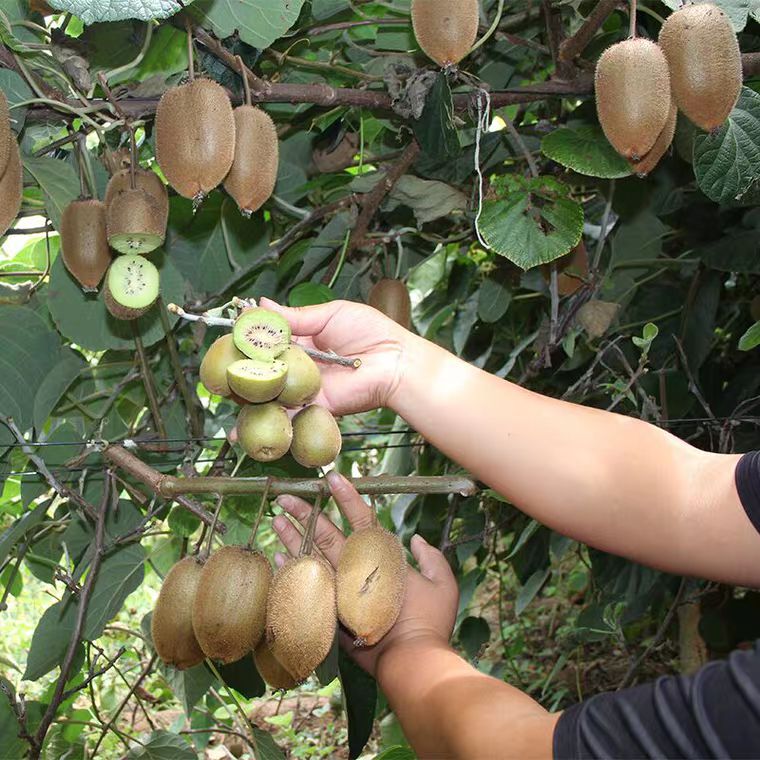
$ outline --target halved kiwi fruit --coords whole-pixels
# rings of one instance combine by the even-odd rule
[[[306,407],[296,414],[292,421],[293,435],[291,447],[291,454],[298,463],[305,467],[323,467],[333,462],[340,452],[342,445],[342,438],[340,430],[333,416],[327,408],[315,404]]]
[[[152,616],[151,629],[153,644],[157,653],[163,662],[182,670],[198,665],[206,658],[195,636],[192,624],[192,610],[203,567],[196,557],[186,557],[174,565],[164,579]]]
[[[285,386],[289,366],[280,360],[274,360],[267,362],[250,359],[244,359],[233,363],[227,368],[227,380],[231,391],[247,401],[253,403],[261,403],[270,401],[276,398]]]
[[[248,456],[259,462],[270,462],[279,459],[286,454],[291,444],[293,433],[292,424],[284,407],[274,401],[265,404],[244,406],[239,415],[237,421],[238,440]]]
[[[458,64],[468,53],[476,41],[479,18],[479,0],[412,0],[411,12],[414,34],[422,50],[434,61],[443,67]]]
[[[273,654],[269,645],[264,637],[254,651],[253,656],[255,665],[259,673],[266,683],[274,690],[288,690],[294,688],[298,683],[276,658]]]
[[[11,143],[16,141],[10,125],[10,113],[7,99],[1,88],[0,91],[0,178],[5,173],[10,157]]]
[[[200,365],[200,381],[210,393],[226,397],[232,394],[227,378],[227,369],[233,363],[246,357],[235,347],[232,334],[226,334],[217,339],[210,347],[206,353]]]
[[[112,261],[112,257],[108,244],[106,229],[106,206],[97,199],[72,201],[64,210],[61,220],[60,238],[63,262],[68,270],[84,289],[91,291],[97,288]]]
[[[18,146],[15,139],[11,138],[9,145],[9,152],[5,169],[0,179],[0,236],[4,235],[15,220],[20,210],[23,196],[23,169]]]
[[[109,245],[117,252],[131,254],[145,254],[153,251],[163,244],[165,238],[167,219],[161,206],[152,195],[140,189],[134,189],[122,193],[115,197],[107,208],[107,229]]]
[[[270,361],[276,358],[285,351],[290,344],[291,338],[291,330],[287,321],[280,315],[262,308],[254,308],[244,311],[237,319],[233,328],[233,337],[236,347],[249,358],[264,361]]]
[[[155,118],[155,132],[156,154],[159,165],[170,184],[182,196],[198,201],[221,183],[230,171],[235,153],[235,123],[232,106],[224,89],[212,79],[199,78],[189,83],[169,89],[160,99]]]
[[[639,162],[633,162],[629,161],[630,166],[639,177],[645,177],[655,168],[670,146],[674,137],[677,121],[677,108],[674,100],[671,105],[671,111],[665,126],[657,140],[652,148]]]
[[[411,327],[411,302],[408,289],[403,281],[394,279],[381,279],[371,289],[368,296],[368,304],[380,311],[407,329]]]
[[[105,192],[104,202],[107,207],[122,195],[134,189],[142,190],[152,196],[161,208],[168,218],[169,204],[167,187],[158,175],[154,171],[135,168],[135,184],[133,189],[130,169],[126,168],[115,172],[110,179]]]
[[[104,301],[109,312],[118,319],[129,320],[138,318],[147,312],[157,300],[160,290],[160,278],[158,270],[153,263],[143,256],[135,255],[125,255],[116,258],[108,269],[104,290]]]
[[[277,400],[288,407],[297,407],[312,402],[321,389],[321,373],[313,359],[299,345],[291,344],[284,353],[280,355],[280,359],[286,363],[288,368],[285,385]]]
[[[277,132],[274,123],[267,113],[261,109],[250,105],[242,105],[234,110],[236,136],[234,161],[231,169],[224,182],[224,187],[236,202],[243,216],[249,217],[263,205],[273,193],[278,174],[279,154],[279,146]]]

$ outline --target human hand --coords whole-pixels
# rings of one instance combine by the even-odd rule
[[[379,659],[393,648],[411,642],[447,646],[453,630],[458,606],[458,587],[454,576],[443,554],[416,534],[411,541],[411,551],[420,568],[419,572],[409,567],[405,598],[397,622],[381,641],[373,647],[359,648],[354,646],[352,636],[341,629],[341,644],[361,667],[374,676]],[[330,472],[326,478],[335,501],[354,531],[372,526],[373,512],[349,482],[337,472]],[[330,563],[336,567],[345,539],[343,533],[325,515],[320,515],[315,532],[315,543]],[[291,555],[298,555],[302,535],[292,522],[282,515],[274,519],[274,529]],[[302,499],[290,496],[281,496],[276,501],[304,527],[313,507]],[[284,563],[284,557],[277,556],[278,564]]]
[[[404,355],[412,334],[380,312],[366,305],[347,301],[336,301],[313,306],[295,308],[282,306],[264,297],[259,303],[262,307],[279,313],[289,321],[295,342],[303,346],[361,359],[362,365],[358,370],[328,363],[319,363],[324,387],[315,401],[325,406],[336,416],[366,411],[387,406],[402,377]]]

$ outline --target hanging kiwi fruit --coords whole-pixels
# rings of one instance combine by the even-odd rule
[[[19,149],[15,139],[11,136],[7,161],[4,171],[0,177],[0,236],[4,235],[16,219],[20,210],[23,196],[23,169]]]
[[[112,260],[112,256],[108,244],[106,225],[106,209],[103,203],[95,199],[82,199],[71,202],[64,210],[61,220],[60,238],[63,262],[70,273],[85,290],[92,291],[98,287]]]
[[[674,100],[671,104],[671,110],[665,125],[654,145],[650,150],[640,161],[636,162],[629,161],[629,165],[639,177],[645,177],[654,169],[665,154],[672,143],[675,132],[677,121],[677,108]]]
[[[271,402],[260,405],[247,405],[242,408],[237,420],[238,439],[242,447],[248,456],[255,461],[262,462],[270,462],[282,458],[289,450],[293,436],[293,427],[285,408],[276,402]]]
[[[255,649],[253,654],[254,662],[259,673],[266,683],[274,690],[288,690],[297,686],[297,682],[293,677],[274,656],[269,645],[264,637]]]
[[[279,143],[275,124],[266,112],[252,105],[247,73],[240,58],[238,56],[245,93],[245,104],[234,109],[235,136],[235,150],[233,163],[229,173],[224,181],[224,188],[236,202],[243,216],[247,218],[260,208],[272,195],[277,179],[279,160]]]
[[[317,404],[313,404],[306,407],[296,414],[292,422],[292,435],[291,454],[298,463],[305,467],[324,467],[333,462],[341,451],[342,443],[342,438],[340,430],[333,416],[327,408]]]
[[[146,257],[138,255],[124,255],[116,258],[109,267],[103,290],[104,302],[111,315],[120,320],[132,320],[141,317],[152,307],[158,298],[160,290],[160,278],[158,270]]]
[[[408,288],[402,280],[384,278],[375,283],[368,294],[368,304],[395,321],[406,329],[411,329],[411,302]]]
[[[227,334],[217,339],[207,351],[200,365],[200,380],[204,387],[212,394],[227,397],[232,394],[227,378],[227,371],[230,365],[247,357],[235,347],[232,334]]]
[[[469,52],[476,41],[479,18],[479,0],[412,0],[411,13],[414,34],[419,45],[429,58],[442,67],[457,65]]]
[[[314,360],[299,346],[292,343],[279,357],[287,366],[287,373],[284,387],[277,398],[280,403],[288,407],[298,407],[312,402],[321,389],[321,374]]]
[[[710,3],[688,4],[668,17],[660,29],[659,42],[669,65],[673,96],[679,109],[696,125],[709,132],[721,126],[737,103],[742,85],[742,66],[740,49],[730,19],[720,8]]]
[[[108,207],[122,195],[135,189],[139,189],[153,197],[168,217],[169,203],[167,188],[159,176],[153,171],[135,167],[133,184],[131,168],[121,169],[113,174],[108,183],[104,198],[104,203]]]
[[[192,611],[195,597],[202,573],[202,566],[196,557],[185,557],[172,567],[164,580],[152,615],[151,632],[154,646],[158,655],[164,663],[182,670],[198,665],[205,659],[204,654],[195,636],[192,623]]]
[[[4,92],[0,88],[0,178],[4,175],[11,156],[11,144],[16,142],[14,134],[11,128],[9,105]]]
[[[336,574],[337,600],[337,610],[340,621],[354,636],[356,646],[372,646],[381,640],[396,622],[402,606],[406,589],[407,565],[403,545],[396,535],[379,526],[375,525],[352,533],[346,541],[339,557]]]
[[[161,246],[165,239],[168,216],[168,208],[164,209],[154,197],[143,190],[135,188],[120,194],[107,206],[107,232],[109,245],[119,253],[136,254],[144,254],[149,253]]]
[[[616,150],[627,159],[638,162],[651,150],[664,129],[671,110],[670,79],[667,60],[659,46],[650,40],[635,37],[608,47],[598,61],[595,76],[595,88],[598,117],[606,137]]]

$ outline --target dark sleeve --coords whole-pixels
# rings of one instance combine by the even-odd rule
[[[760,532],[760,451],[746,453],[740,460],[735,471],[735,482],[743,506],[750,520],[756,529]]]

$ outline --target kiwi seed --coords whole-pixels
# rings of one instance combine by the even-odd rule
[[[63,261],[67,269],[85,290],[91,291],[96,289],[111,264],[112,256],[108,245],[106,229],[106,212],[105,205],[97,199],[75,200],[67,205],[62,215],[61,222],[60,237]]]
[[[23,169],[18,146],[15,139],[11,138],[9,144],[9,152],[5,169],[0,178],[0,236],[4,235],[15,220],[20,210],[23,196]]]
[[[479,0],[412,0],[411,12],[414,34],[422,50],[434,61],[443,67],[456,65],[467,55],[474,44],[477,36],[479,17]]]
[[[288,370],[284,388],[278,397],[278,401],[288,407],[298,407],[311,402],[317,395],[321,388],[321,373],[313,359],[299,345],[291,344],[279,358],[287,364]]]
[[[212,394],[227,397],[232,393],[227,380],[227,369],[233,363],[246,357],[235,347],[232,334],[227,334],[220,337],[210,346],[203,359],[200,366],[200,380],[204,387]]]
[[[264,637],[253,652],[253,656],[256,667],[259,673],[266,683],[274,690],[288,690],[294,688],[298,683],[275,657],[272,653],[271,648]]]
[[[255,461],[262,462],[269,462],[277,460],[286,454],[291,444],[293,433],[292,424],[284,407],[274,401],[260,405],[248,405],[243,407],[237,419],[238,439],[246,454]]]
[[[411,327],[411,304],[409,292],[406,285],[401,280],[391,279],[382,279],[373,286],[368,295],[368,304],[386,315],[407,329]]]
[[[340,430],[334,418],[328,409],[315,403],[306,407],[296,414],[292,421],[293,433],[291,453],[295,460],[304,467],[323,467],[333,462],[340,452],[342,445],[342,438]]]
[[[150,194],[139,188],[122,193],[115,197],[107,208],[107,228],[109,245],[119,253],[140,254],[149,253],[163,244],[166,232],[167,217],[158,201]]]
[[[250,358],[265,361],[269,361],[278,357],[290,345],[291,331],[288,322],[280,315],[262,308],[254,308],[244,311],[237,319],[233,328],[233,336],[236,347]]]
[[[149,310],[158,298],[160,282],[159,272],[153,263],[143,256],[135,255],[123,255],[115,259],[109,268],[104,289],[104,301],[110,313],[117,319],[128,320],[139,318]]]

